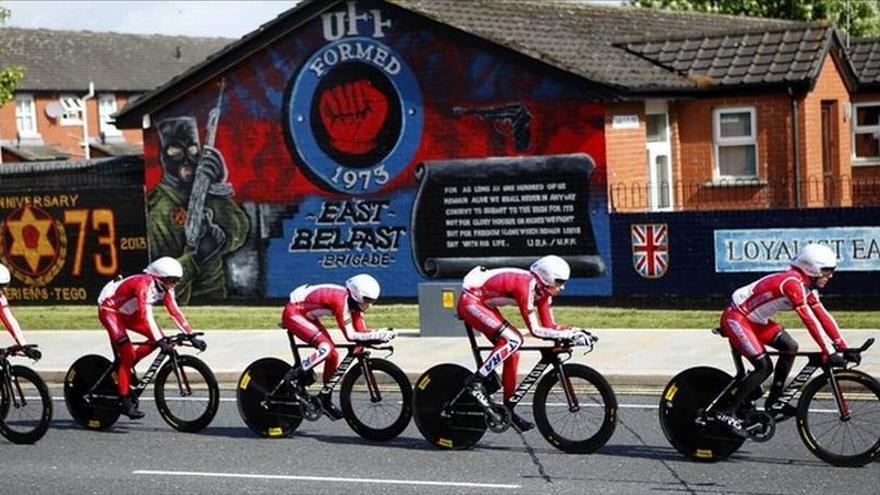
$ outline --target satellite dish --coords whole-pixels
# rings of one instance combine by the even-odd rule
[[[54,101],[46,105],[45,111],[46,115],[50,118],[55,119],[62,115],[63,111],[62,105],[58,101]]]

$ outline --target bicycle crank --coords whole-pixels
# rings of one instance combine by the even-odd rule
[[[507,430],[511,426],[512,420],[512,416],[510,411],[505,405],[492,403],[484,412],[488,429],[496,433],[501,433]]]

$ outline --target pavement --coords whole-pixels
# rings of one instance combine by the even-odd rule
[[[734,367],[727,341],[705,329],[598,329],[593,332],[600,338],[591,354],[576,352],[570,361],[588,365],[603,374],[616,389],[639,392],[660,390],[678,372],[693,366],[713,366],[733,374]],[[278,329],[264,330],[207,330],[204,337],[208,344],[207,350],[198,356],[210,366],[223,386],[234,386],[242,372],[251,362],[264,357],[276,357],[292,363],[292,357],[285,331]],[[28,342],[39,345],[43,358],[37,363],[28,363],[25,358],[14,358],[15,363],[30,365],[50,384],[61,384],[71,364],[79,357],[88,354],[100,354],[112,359],[108,336],[104,330],[74,331],[70,330],[26,332]],[[389,359],[403,369],[412,381],[433,365],[450,362],[475,370],[475,364],[466,335],[456,336],[420,336],[419,330],[402,330],[393,342],[394,352]],[[859,369],[880,379],[880,342],[865,352]],[[843,334],[851,346],[859,345],[871,337],[880,338],[880,329],[866,330],[848,330]],[[805,329],[789,329],[802,351],[817,350],[816,345]],[[520,374],[526,374],[539,359],[539,352],[521,351],[519,370]],[[139,372],[149,366],[153,356],[149,356],[137,366]],[[527,337],[524,346],[541,345],[541,340]],[[806,360],[799,358],[795,364],[792,375],[798,371]],[[340,332],[330,331],[336,343],[344,340]],[[385,357],[386,352],[374,351],[376,357]],[[480,345],[488,345],[488,341],[479,336]],[[181,352],[194,353],[193,349],[187,347]]]

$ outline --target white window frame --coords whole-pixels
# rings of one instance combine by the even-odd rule
[[[860,126],[857,124],[858,120],[858,111],[860,107],[873,106],[880,107],[880,101],[861,101],[863,102],[852,103],[852,110],[850,118],[851,122],[851,141],[852,145],[851,156],[852,166],[876,165],[880,164],[880,157],[872,158],[860,158],[856,156],[856,134],[874,134],[880,138],[880,122],[875,125],[866,125]]]
[[[36,107],[34,96],[28,93],[15,94],[15,113],[16,129],[20,137],[25,138],[39,137]],[[29,119],[32,125],[29,126],[25,125],[27,119]]]
[[[713,110],[713,136],[714,154],[713,179],[717,181],[726,180],[759,179],[758,152],[758,145],[756,137],[757,133],[756,110],[755,106],[741,106],[739,107],[727,107],[717,108]],[[745,145],[753,145],[755,156],[755,175],[740,176],[722,175],[720,164],[720,148],[724,146],[742,146]],[[751,123],[750,127],[751,135],[742,137],[721,137],[721,115],[729,113],[746,113],[750,114]]]
[[[62,94],[59,98],[59,102],[62,108],[62,113],[59,119],[59,125],[64,126],[79,126],[83,125],[83,103],[82,99],[75,95],[71,94]]]
[[[99,130],[99,131],[104,133],[105,136],[121,136],[122,132],[112,123],[110,115],[117,111],[116,95],[112,93],[105,93],[98,96]]]

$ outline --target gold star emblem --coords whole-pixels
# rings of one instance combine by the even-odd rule
[[[56,252],[49,238],[49,232],[54,223],[51,219],[38,219],[29,206],[25,206],[19,219],[6,221],[12,240],[12,244],[9,250],[9,255],[23,257],[34,274],[38,271],[40,259],[44,257],[56,257]]]

